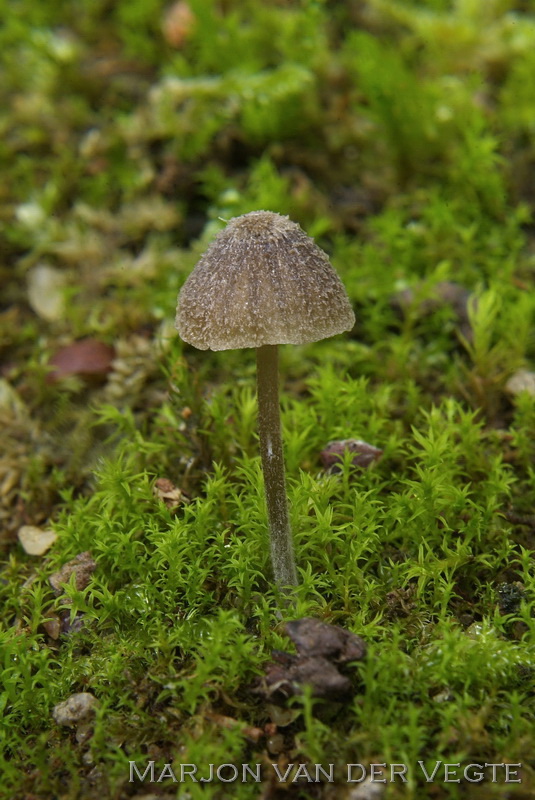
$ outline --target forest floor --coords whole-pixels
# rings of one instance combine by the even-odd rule
[[[0,317],[0,798],[19,800],[198,798],[358,800],[534,798],[535,794],[535,224],[535,3],[528,0],[369,0],[357,1],[136,0],[64,2],[22,0],[5,8],[1,36]],[[310,345],[280,347],[283,428],[289,498],[300,584],[290,605],[281,604],[272,578],[256,426],[255,367],[253,350],[201,351],[182,343],[173,325],[178,291],[207,245],[231,217],[259,209],[288,214],[328,253],[347,290],[358,321],[351,332]],[[302,671],[292,619],[326,622],[364,639],[366,654]],[[378,450],[375,458],[361,460],[347,440],[363,441]],[[332,441],[343,455],[332,467],[325,449]],[[329,688],[329,669],[338,670],[339,689]]]

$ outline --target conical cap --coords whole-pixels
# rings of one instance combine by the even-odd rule
[[[301,228],[287,217],[269,211],[255,211],[230,220],[208,248],[186,281],[179,295],[176,325],[182,339],[200,349],[223,350],[281,344],[302,344],[326,338],[352,328],[355,320],[346,292],[327,256]]]

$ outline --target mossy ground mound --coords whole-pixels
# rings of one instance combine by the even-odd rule
[[[364,3],[183,1],[170,6],[158,0],[66,3],[21,1],[6,8],[0,37],[2,118],[0,378],[0,540],[4,557],[0,582],[1,797],[31,800],[146,797],[213,798],[367,798],[363,785],[346,783],[347,764],[407,764],[407,780],[372,784],[387,798],[530,798],[535,790],[534,708],[535,354],[535,243],[534,234],[535,6],[532,1],[368,0]],[[198,352],[180,342],[173,329],[176,294],[223,220],[258,208],[290,215],[330,254],[350,296],[358,320],[353,333],[308,346],[282,348],[283,420],[292,521],[302,583],[286,619],[313,616],[353,631],[368,641],[368,656],[349,671],[353,689],[343,703],[318,702],[307,693],[276,707],[255,690],[273,650],[291,650],[269,578],[269,555],[258,452],[253,351]],[[209,764],[261,764],[264,782],[148,782],[129,782],[129,761],[143,770],[151,759],[158,778],[165,765],[195,764],[206,778]],[[348,452],[338,472],[326,473],[319,458],[328,441],[360,438],[384,452],[369,469],[355,468]],[[99,702],[83,722],[59,725],[52,709],[75,693],[91,693]],[[25,555],[16,536],[22,524],[54,529],[59,537],[44,556]],[[521,764],[521,782],[505,782],[505,765],[478,782],[463,768],[472,764]],[[308,782],[304,770],[277,781],[290,764],[334,766],[335,781]],[[67,581],[54,590],[49,577],[84,552]],[[418,761],[431,773],[438,762],[462,765],[448,782],[442,765],[429,783]]]

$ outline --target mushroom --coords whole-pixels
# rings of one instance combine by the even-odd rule
[[[276,584],[285,591],[298,584],[286,492],[278,390],[278,344],[302,344],[320,340],[351,329],[356,321],[346,293],[327,256],[301,228],[287,217],[268,211],[255,211],[230,220],[208,248],[186,281],[179,295],[176,326],[182,339],[197,348],[219,350],[256,347],[257,368],[258,428],[269,526],[273,571]]]

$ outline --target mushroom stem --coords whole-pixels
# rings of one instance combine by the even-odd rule
[[[257,348],[257,377],[258,421],[261,457],[264,476],[265,490],[270,536],[271,553],[274,578],[280,588],[296,586],[298,582],[293,550],[292,535],[290,526],[288,504],[286,492],[278,386],[278,345],[265,345]]]

